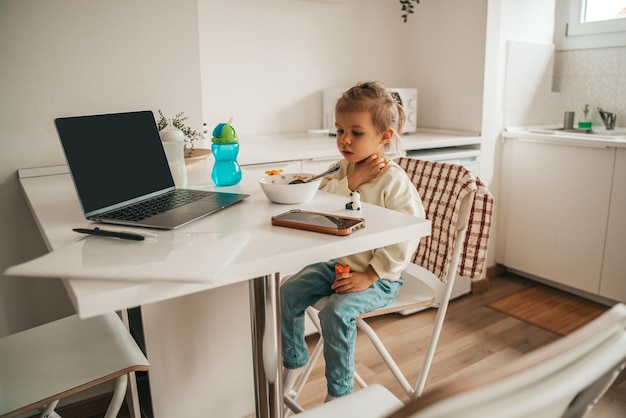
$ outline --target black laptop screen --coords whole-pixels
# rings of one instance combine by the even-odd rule
[[[88,213],[174,186],[174,184],[160,139],[154,116],[151,111],[60,118],[56,119],[55,123],[84,212]]]

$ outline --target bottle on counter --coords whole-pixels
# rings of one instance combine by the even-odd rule
[[[216,186],[230,186],[239,183],[242,177],[241,169],[237,161],[237,157],[239,150],[238,138],[235,130],[230,123],[232,120],[227,123],[220,123],[214,128],[211,149],[215,160],[211,177]]]
[[[162,130],[159,133],[163,146],[170,169],[176,188],[187,188],[187,174],[184,156],[185,135],[182,131],[174,126],[170,119],[167,126]]]

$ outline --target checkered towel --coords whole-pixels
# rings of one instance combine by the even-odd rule
[[[493,209],[493,198],[483,182],[472,172],[460,165],[438,162],[427,161],[403,157],[395,160],[407,173],[416,187],[424,205],[427,219],[432,221],[431,235],[422,239],[412,261],[429,270],[445,282],[455,240],[454,225],[458,216],[461,201],[468,193],[475,192],[475,196],[471,211],[467,232],[457,272],[464,278],[481,278],[484,270]]]

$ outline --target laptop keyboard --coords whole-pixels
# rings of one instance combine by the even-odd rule
[[[118,209],[105,214],[101,215],[102,218],[130,221],[139,221],[168,211],[172,209],[192,202],[204,198],[213,194],[213,192],[195,190],[177,189],[167,193],[145,201],[134,204],[130,206]]]

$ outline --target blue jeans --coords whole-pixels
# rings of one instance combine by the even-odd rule
[[[304,336],[304,315],[306,308],[312,305],[324,296],[330,296],[330,301],[319,313],[324,341],[324,355],[326,363],[325,373],[329,395],[335,397],[344,396],[354,391],[354,354],[356,334],[356,318],[364,313],[387,305],[396,297],[403,280],[393,281],[380,279],[366,290],[353,293],[337,294],[330,288],[335,279],[334,261],[309,265],[282,284],[280,288],[282,344],[283,364],[285,368],[292,369],[303,367],[308,361],[308,349]]]

